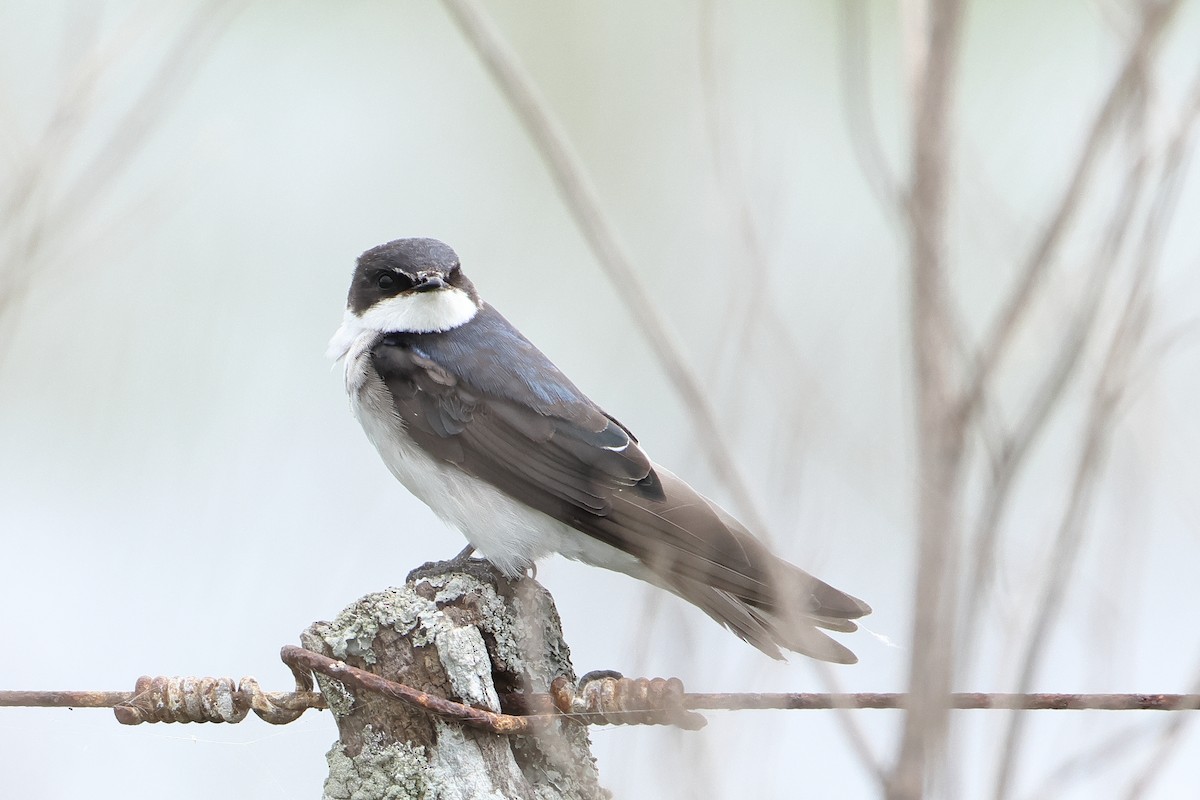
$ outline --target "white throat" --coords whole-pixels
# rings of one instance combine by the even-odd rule
[[[345,357],[359,336],[364,333],[428,333],[445,331],[461,326],[473,318],[479,309],[467,293],[455,287],[448,287],[439,290],[395,296],[379,302],[369,308],[360,316],[347,309],[341,325],[328,344],[327,356],[335,360]]]

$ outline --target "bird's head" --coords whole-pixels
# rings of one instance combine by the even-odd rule
[[[398,239],[367,250],[358,259],[348,296],[344,321],[330,343],[329,354],[336,359],[342,357],[356,338],[363,332],[388,333],[431,333],[453,329],[471,320],[482,304],[472,283],[461,271],[457,254],[447,245],[437,240],[424,238]]]

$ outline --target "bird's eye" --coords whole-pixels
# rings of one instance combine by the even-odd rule
[[[374,274],[372,279],[379,291],[391,293],[397,293],[411,289],[415,283],[408,275],[390,270],[379,270]]]

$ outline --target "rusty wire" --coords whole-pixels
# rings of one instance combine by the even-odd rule
[[[298,682],[296,692],[264,692],[253,677],[244,677],[239,684],[228,678],[162,677],[138,677],[133,691],[0,691],[0,707],[113,708],[117,721],[127,725],[158,722],[236,723],[242,721],[251,710],[269,724],[284,724],[295,721],[305,710],[327,708],[323,696]]]
[[[687,693],[678,678],[626,678],[615,672],[590,673],[575,685],[563,676],[553,680],[550,693],[512,693],[500,695],[502,713],[481,709],[433,695],[300,647],[285,646],[280,656],[293,672],[297,688],[291,692],[264,692],[252,676],[235,683],[231,678],[140,677],[133,691],[0,691],[0,707],[34,707],[113,708],[119,723],[133,725],[148,722],[240,722],[251,710],[270,724],[285,724],[298,718],[306,710],[328,708],[324,697],[312,687],[311,673],[319,672],[362,694],[377,694],[396,699],[422,711],[500,735],[530,734],[564,719],[585,724],[665,724],[691,730],[702,728],[706,720],[696,711],[707,710],[903,709],[907,702],[906,693]],[[1133,710],[1180,711],[1200,709],[1200,694],[954,693],[947,700],[952,709],[1064,710]]]
[[[502,704],[507,701],[529,713],[548,713],[556,709],[573,714],[593,724],[647,724],[642,718],[647,711],[666,715],[718,710],[817,710],[840,709],[904,709],[909,697],[904,693],[685,693],[677,679],[669,679],[679,685],[679,693],[647,694],[641,684],[663,681],[621,678],[610,686],[597,686],[595,680],[582,683],[577,695],[587,698],[581,707],[578,698],[565,705],[558,693],[564,689],[558,678],[549,695],[502,696]],[[1200,709],[1200,694],[1068,693],[980,693],[962,692],[949,695],[948,707],[958,710],[1105,710],[1187,711]],[[695,730],[704,724],[694,725],[699,714],[688,717],[661,717],[648,724],[670,724]]]

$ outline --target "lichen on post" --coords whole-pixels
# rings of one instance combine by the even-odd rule
[[[484,561],[430,563],[411,573],[405,585],[368,595],[344,610],[333,622],[316,622],[301,637],[307,648],[425,692],[499,713],[501,694],[548,691],[556,676],[575,677],[551,595],[531,578],[510,581]],[[452,800],[475,798],[527,798],[539,800],[599,800],[610,796],[600,785],[585,726],[562,720],[535,735],[499,735],[472,729],[382,696],[359,696],[337,681],[318,674],[318,680],[336,720],[341,740],[330,751],[324,798],[420,798]]]

